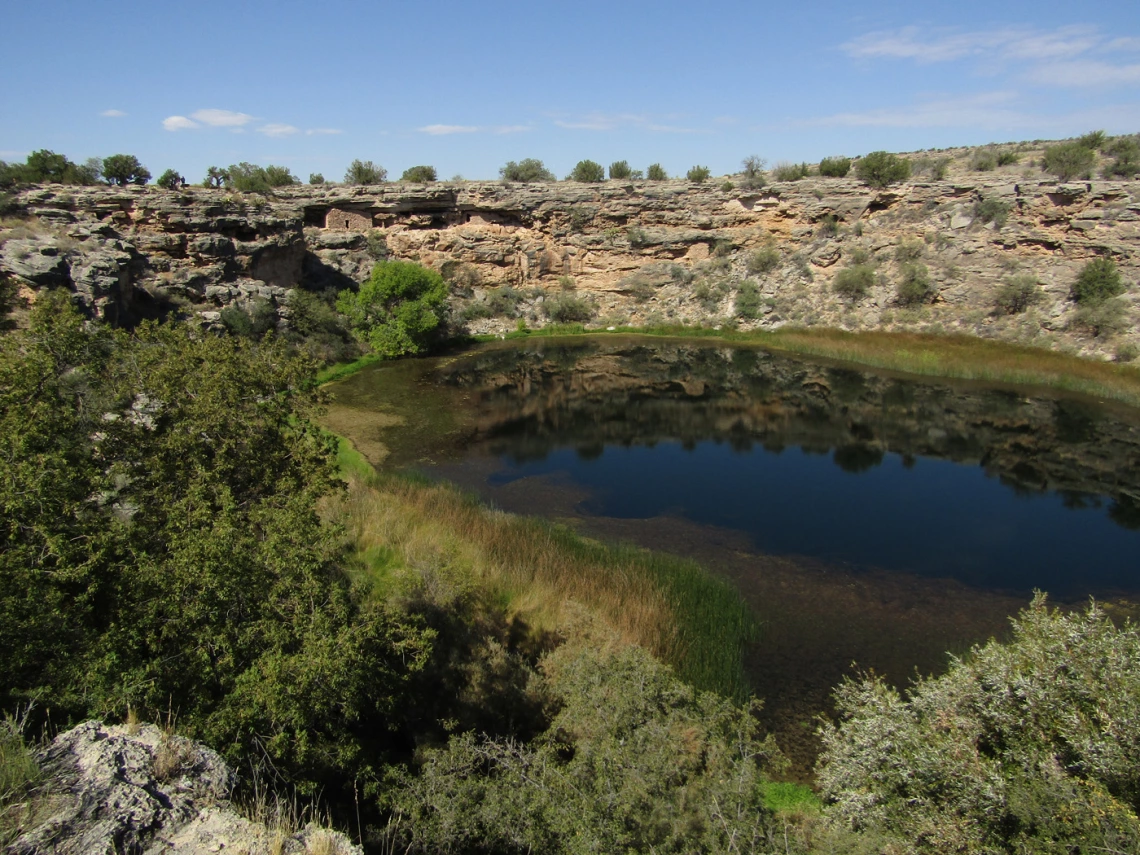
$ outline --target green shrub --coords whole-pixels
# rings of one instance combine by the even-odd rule
[[[24,164],[3,164],[3,168],[0,172],[0,186],[7,187],[23,183],[54,183],[78,185],[92,185],[97,183],[101,173],[102,163],[98,158],[94,158],[82,165],[71,162],[66,156],[47,150],[37,150],[28,155]]]
[[[124,154],[116,154],[103,159],[101,169],[102,176],[109,184],[122,186],[127,184],[144,185],[151,179],[151,173],[141,164],[136,156]]]
[[[347,168],[344,178],[344,183],[352,185],[377,185],[385,182],[387,178],[387,170],[371,161],[362,161],[358,159],[354,159]]]
[[[469,294],[474,287],[480,284],[481,280],[479,270],[475,265],[465,262],[450,259],[442,264],[439,269],[440,274],[447,283],[451,285],[454,292]]]
[[[772,171],[772,175],[775,180],[783,182],[797,181],[805,177],[809,174],[809,168],[806,163],[795,164],[787,162],[779,162],[774,167]]]
[[[850,170],[852,163],[851,159],[846,157],[827,157],[819,162],[818,171],[821,176],[841,178],[846,177]]]
[[[275,329],[277,322],[277,312],[269,300],[257,299],[247,307],[232,305],[222,310],[220,320],[230,333],[259,341],[269,331]]]
[[[1019,155],[1014,151],[1006,150],[1001,152],[997,156],[997,164],[999,167],[1013,165],[1017,164],[1019,161]]]
[[[579,161],[571,172],[567,177],[567,180],[588,183],[597,183],[605,180],[605,168],[600,164],[589,159]]]
[[[905,698],[877,677],[846,683],[835,692],[840,723],[822,727],[823,750],[817,776],[830,815],[849,828],[901,836],[899,851],[1025,853],[1115,852],[1132,851],[1140,837],[1140,729],[1133,725],[1140,717],[1140,633],[1131,623],[1118,628],[1093,604],[1084,615],[1049,612],[1042,594],[1015,621],[1010,643],[992,642],[952,661],[946,676],[917,680]]]
[[[229,166],[225,173],[226,177],[225,184],[241,192],[256,193],[269,193],[274,188],[300,183],[286,167],[272,165],[264,167],[245,162]]]
[[[1091,304],[1125,293],[1126,287],[1115,262],[1108,258],[1099,257],[1091,260],[1084,265],[1071,289],[1071,298],[1078,303]]]
[[[583,323],[592,319],[596,313],[596,308],[591,302],[568,293],[564,293],[553,297],[548,297],[543,301],[542,308],[545,315],[552,321],[559,324],[578,323]]]
[[[658,163],[654,163],[649,166],[646,171],[646,176],[649,181],[664,181],[668,179],[667,171]]]
[[[737,317],[748,319],[756,319],[760,315],[762,303],[758,287],[754,282],[747,280],[739,285],[734,303],[734,312]]]
[[[735,186],[731,180],[725,180],[719,188],[724,192],[730,192],[734,190]]]
[[[1123,331],[1129,327],[1124,302],[1118,298],[1110,298],[1090,303],[1080,304],[1073,319],[1073,326],[1086,331],[1095,337],[1114,334]]]
[[[1104,130],[1098,130],[1087,133],[1078,138],[1076,143],[1094,152],[1103,149],[1108,139]]]
[[[437,181],[437,173],[434,166],[426,165],[418,165],[407,169],[401,174],[401,182],[420,183],[429,183]]]
[[[166,169],[156,181],[157,186],[161,187],[168,190],[175,190],[186,184],[185,180],[179,173],[172,169]]]
[[[359,291],[344,290],[338,297],[337,309],[346,316],[350,328],[359,339],[368,343],[374,351],[388,358],[423,352],[441,332],[446,310],[447,284],[438,273],[411,262],[388,261],[376,264],[369,280],[362,284]]]
[[[587,853],[771,853],[777,826],[764,802],[762,766],[774,763],[778,753],[770,740],[760,740],[753,708],[740,708],[713,694],[696,692],[638,647],[566,644],[542,660],[534,689],[556,711],[545,731],[529,744],[468,734],[454,736],[445,748],[425,748],[418,776],[404,776],[400,787],[390,791],[390,803],[396,818],[383,851],[419,853],[478,852],[583,855]]]
[[[998,166],[998,159],[996,154],[992,149],[984,148],[975,151],[971,160],[971,168],[975,171],[984,172],[993,171]]]
[[[614,179],[623,180],[630,179],[634,173],[627,160],[612,162],[609,168],[609,178]]]
[[[631,248],[640,248],[644,246],[649,242],[649,238],[647,234],[643,229],[636,225],[627,226],[627,238]]]
[[[693,166],[688,171],[686,175],[687,180],[694,183],[704,183],[710,176],[710,171],[708,167],[702,166]]]
[[[204,187],[208,187],[219,188],[229,184],[230,179],[230,175],[228,170],[211,165],[208,169],[207,174],[202,183]]]
[[[994,197],[980,199],[975,203],[974,212],[975,217],[983,223],[993,222],[998,229],[1005,225],[1012,207],[1010,203]]]
[[[1065,181],[1080,177],[1089,177],[1095,162],[1095,151],[1077,142],[1071,142],[1050,146],[1045,151],[1043,159],[1043,168]]]
[[[757,155],[751,155],[742,160],[742,186],[746,189],[758,189],[764,186],[765,182],[765,160]]]
[[[869,186],[876,188],[883,188],[906,179],[910,176],[910,165],[908,161],[885,151],[876,151],[870,153],[858,160],[856,167],[856,173],[859,179]]]
[[[924,250],[923,244],[916,240],[901,239],[897,244],[894,253],[895,261],[902,262],[914,261],[922,257]]]
[[[322,173],[311,173],[309,177],[309,185],[324,185],[326,182]]]
[[[541,160],[530,158],[518,162],[510,161],[500,169],[500,176],[504,182],[531,183],[537,183],[552,182],[556,180],[554,174],[547,169]]]
[[[461,311],[461,319],[467,321],[484,318],[499,317],[514,318],[518,312],[518,305],[522,299],[522,294],[510,286],[505,286],[495,290],[483,300],[478,300],[470,303]]]
[[[755,275],[769,273],[779,265],[781,259],[780,254],[774,246],[765,246],[752,251],[746,258],[746,268],[749,274]]]
[[[1041,301],[1044,296],[1035,276],[1024,274],[1009,278],[998,288],[994,300],[994,308],[996,313],[1010,315],[1022,313],[1031,306]]]
[[[383,261],[387,259],[389,255],[389,250],[386,241],[386,236],[379,231],[373,230],[366,235],[366,250],[370,258],[376,261]]]
[[[931,301],[937,292],[930,280],[928,271],[925,265],[912,263],[900,265],[900,279],[896,291],[896,299],[899,304],[905,306],[913,306]]]
[[[834,214],[829,213],[824,215],[817,221],[815,233],[817,237],[836,237],[839,233],[840,223],[838,217]]]
[[[1140,171],[1140,141],[1135,137],[1120,137],[1113,140],[1106,148],[1107,153],[1113,157],[1112,161],[1106,165],[1104,171],[1105,177],[1118,177],[1126,179],[1134,178]]]
[[[874,268],[868,264],[857,264],[838,271],[833,282],[833,290],[842,297],[853,300],[865,296],[874,285],[875,277]]]
[[[571,233],[580,233],[585,231],[588,226],[592,223],[596,213],[595,209],[576,206],[570,210],[569,217],[569,226]]]

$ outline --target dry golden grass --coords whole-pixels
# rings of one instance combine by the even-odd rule
[[[519,617],[537,631],[564,632],[580,622],[583,609],[610,628],[622,642],[643,646],[699,686],[740,695],[745,691],[740,661],[742,644],[755,630],[747,610],[734,590],[690,562],[631,547],[607,546],[585,539],[562,527],[489,509],[450,485],[421,482],[386,474],[366,478],[349,474],[349,489],[333,511],[344,523],[356,547],[363,574],[380,598],[407,595],[420,590],[439,603],[475,591],[488,596],[511,617]]]

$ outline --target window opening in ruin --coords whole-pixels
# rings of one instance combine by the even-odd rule
[[[346,218],[344,222],[345,224],[345,230],[349,229],[350,225],[350,221]]]

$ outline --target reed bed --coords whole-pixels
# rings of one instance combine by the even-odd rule
[[[487,507],[453,486],[383,473],[366,479],[348,474],[349,488],[342,507],[343,518],[358,551],[365,576],[381,597],[396,593],[411,585],[425,586],[433,598],[441,600],[475,591],[487,593],[512,616],[519,616],[537,630],[563,631],[577,623],[583,608],[611,628],[623,642],[644,646],[694,685],[742,698],[748,693],[742,669],[743,646],[756,635],[757,627],[736,591],[692,562],[628,546],[607,546],[580,536],[568,529],[542,520],[511,515]]]

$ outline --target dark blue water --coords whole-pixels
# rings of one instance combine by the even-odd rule
[[[1140,588],[1140,532],[1120,526],[1109,517],[1110,502],[1086,495],[1083,505],[1055,492],[1030,493],[1014,490],[974,465],[887,453],[858,473],[836,464],[834,454],[808,453],[796,447],[774,453],[756,445],[742,453],[726,442],[706,441],[689,445],[667,440],[648,447],[611,445],[584,455],[571,448],[559,448],[540,460],[517,462],[511,454],[501,455],[501,469],[488,480],[497,486],[528,476],[560,474],[589,492],[582,509],[593,515],[626,518],[677,516],[699,523],[731,528],[748,534],[759,551],[813,556],[828,561],[953,578],[978,587],[1015,591],[1039,588],[1065,598],[1100,591],[1134,591]]]

